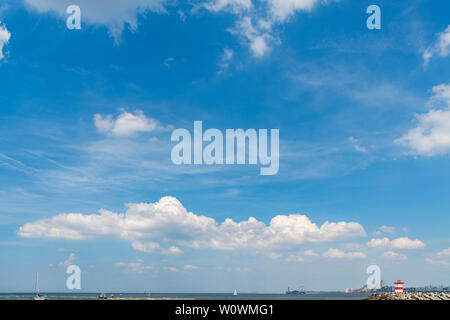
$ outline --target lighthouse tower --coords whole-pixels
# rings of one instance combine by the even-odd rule
[[[398,282],[394,282],[395,288],[395,292],[396,294],[401,293],[403,293],[404,283],[403,281],[399,280],[396,281]]]

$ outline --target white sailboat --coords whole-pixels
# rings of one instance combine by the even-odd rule
[[[236,296],[238,295],[238,293],[236,289],[235,288],[233,295]]]
[[[47,297],[43,296],[40,295],[39,290],[39,280],[38,273],[36,273],[36,278],[35,289],[35,293],[34,300],[47,300]]]

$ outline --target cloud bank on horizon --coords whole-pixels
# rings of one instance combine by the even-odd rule
[[[314,223],[305,215],[298,214],[280,215],[273,217],[268,225],[252,217],[246,221],[236,222],[229,218],[221,223],[210,217],[197,215],[186,210],[176,198],[167,196],[154,203],[128,203],[126,213],[117,213],[102,209],[98,214],[64,213],[48,218],[26,223],[18,229],[17,234],[22,238],[60,239],[76,241],[104,238],[116,238],[131,242],[133,249],[147,253],[167,255],[176,255],[184,253],[178,246],[194,249],[232,250],[243,249],[263,250],[265,256],[270,251],[272,259],[282,258],[284,252],[294,252],[305,245],[317,243],[336,243],[351,239],[368,237],[362,225],[356,222],[325,222],[320,226]],[[424,249],[425,245],[422,241],[403,237],[391,240],[385,237],[380,239],[375,238],[367,242],[367,248],[406,250]],[[321,255],[328,260],[341,259],[345,260],[366,259],[368,255],[361,251],[346,251],[335,248],[330,248]],[[309,248],[300,254],[291,254],[286,257],[286,262],[310,262],[320,256]],[[388,250],[382,256],[389,259],[402,260],[407,256]]]
[[[366,236],[365,229],[357,222],[325,222],[319,227],[306,216],[298,214],[284,215],[278,215],[272,218],[268,226],[252,217],[246,221],[236,222],[229,218],[220,224],[212,218],[198,215],[187,211],[177,199],[172,197],[165,197],[154,203],[127,204],[127,212],[122,214],[102,209],[99,214],[86,215],[78,213],[63,213],[50,218],[45,218],[22,225],[18,231],[18,236],[26,238],[37,238],[83,240],[109,236],[131,241],[138,241],[133,243],[133,247],[138,250],[151,252],[161,246],[156,241],[175,243],[193,248],[209,248],[221,250],[227,250],[239,248],[268,248],[275,249],[281,247],[300,245],[305,243],[328,242],[350,238]],[[142,240],[152,240],[147,244],[143,244]]]

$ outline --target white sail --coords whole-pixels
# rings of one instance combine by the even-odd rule
[[[36,272],[36,276],[35,289],[35,293],[34,300],[46,300],[47,298],[43,296],[42,297],[39,293],[39,279],[38,272]]]

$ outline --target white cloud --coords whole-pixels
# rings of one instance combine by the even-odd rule
[[[185,22],[187,18],[185,13],[183,12],[185,11],[179,10],[177,12],[181,21],[184,22]]]
[[[381,235],[383,233],[391,234],[391,235],[395,234],[396,230],[396,228],[392,226],[381,226],[377,231],[372,234],[372,235],[377,236]]]
[[[111,115],[104,116],[100,114],[94,114],[94,122],[98,131],[102,133],[107,133],[117,137],[125,137],[141,132],[151,132],[157,130],[163,130],[167,129],[160,125],[159,121],[153,118],[146,117],[142,110],[136,110],[134,114],[126,111],[122,108],[121,112],[116,119]]]
[[[288,256],[285,260],[288,262],[311,262],[313,259],[314,258],[318,257],[318,254],[313,251],[314,250],[308,249],[299,254],[292,254]]]
[[[183,269],[186,270],[197,270],[198,268],[198,267],[188,264],[187,264],[183,266]]]
[[[67,267],[73,264],[73,263],[76,259],[76,255],[74,253],[70,253],[68,258],[64,261],[58,264],[61,266],[66,267]]]
[[[176,273],[180,271],[176,268],[174,267],[167,267],[167,266],[162,269],[165,271]]]
[[[253,24],[251,17],[245,16],[238,22],[235,28],[230,31],[233,33],[242,36],[244,40],[248,43],[253,56],[259,58],[265,55],[270,49],[270,42],[274,41],[273,37],[267,30],[263,30]]]
[[[449,248],[442,250],[442,251],[435,254],[431,257],[426,258],[426,262],[431,264],[444,266],[446,267],[450,267],[450,246]]]
[[[395,234],[396,230],[395,227],[391,226],[382,226],[378,229],[381,231],[385,233],[391,234]]]
[[[170,246],[168,252],[171,254],[182,254],[182,250],[177,247],[173,246]]]
[[[252,272],[252,269],[247,267],[239,267],[235,268],[235,271],[239,273],[247,273]]]
[[[5,45],[7,45],[11,37],[11,34],[7,29],[5,25],[1,24],[1,21],[0,24],[0,62],[4,57],[3,49]]]
[[[206,1],[203,5],[203,7],[210,11],[214,12],[225,11],[229,11],[235,13],[241,13],[242,11],[250,9],[252,6],[252,1],[250,0],[212,0],[210,1]]]
[[[438,34],[438,38],[436,42],[430,47],[425,50],[424,50],[423,54],[424,64],[426,65],[428,64],[430,59],[436,54],[442,57],[446,57],[450,55],[450,24],[444,31]]]
[[[367,246],[373,248],[380,248],[403,249],[421,249],[425,247],[425,245],[422,241],[418,240],[412,240],[406,237],[402,237],[392,240],[389,239],[385,237],[386,238],[379,238],[371,239],[368,243],[367,241]]]
[[[444,104],[446,108],[442,109],[432,109],[424,114],[416,115],[417,123],[416,127],[411,129],[402,137],[396,140],[396,143],[409,147],[411,153],[416,155],[431,156],[446,154],[450,151],[450,84],[442,84],[431,88],[434,94],[428,103],[429,106],[436,106],[440,103]]]
[[[334,259],[345,259],[347,260],[364,259],[368,257],[363,252],[357,251],[349,252],[345,252],[339,249],[331,248],[322,254],[325,258]]]
[[[351,136],[350,136],[348,140],[353,146],[355,150],[362,153],[366,153],[367,151],[367,149],[359,144],[358,140],[355,138]]]
[[[144,272],[152,269],[152,266],[146,265],[144,264],[143,260],[139,259],[135,262],[127,262],[129,263],[121,262],[117,262],[115,266],[122,269],[126,272],[137,273],[142,273]]]
[[[137,250],[148,252],[160,250],[159,244],[155,241],[197,248],[211,248],[219,250],[226,250],[238,248],[288,248],[306,243],[329,242],[349,238],[365,236],[366,234],[362,226],[355,222],[325,222],[320,227],[310,221],[308,217],[300,214],[278,215],[271,220],[269,226],[252,217],[246,221],[236,222],[231,219],[227,219],[220,224],[210,217],[200,216],[186,210],[178,200],[172,197],[165,197],[154,203],[147,203],[127,204],[127,211],[123,214],[116,213],[102,209],[99,214],[63,213],[50,218],[43,218],[34,222],[26,223],[19,228],[18,235],[27,238],[43,238],[79,240],[110,236],[133,241],[133,247]],[[168,249],[174,254],[178,249]]]
[[[438,253],[437,254],[438,257],[449,257],[450,259],[450,247],[446,249],[445,249]]]
[[[279,41],[274,35],[274,26],[286,23],[297,12],[309,12],[318,4],[325,4],[334,0],[263,0],[259,1],[245,0],[201,0],[194,4],[191,13],[195,13],[202,9],[214,14],[225,12],[234,15],[238,21],[233,31],[246,40],[254,57],[261,57],[270,51],[271,46]],[[161,14],[168,14],[167,7],[176,6],[177,2],[169,0],[78,0],[77,5],[81,6],[83,23],[90,25],[99,25],[106,26],[110,35],[114,38],[116,44],[120,43],[122,34],[126,26],[132,31],[136,31],[138,27],[138,16],[149,12]],[[73,3],[69,0],[23,0],[29,8],[41,13],[54,12],[63,19],[67,18],[66,8]],[[180,8],[174,8],[182,21],[186,21],[186,15]]]
[[[134,241],[132,244],[133,249],[143,252],[148,253],[156,253],[168,255],[173,255],[182,254],[182,250],[175,246],[171,246],[167,249],[161,248],[160,244],[155,242],[146,242]]]
[[[107,27],[109,34],[114,38],[116,45],[120,42],[123,31],[127,25],[130,30],[134,31],[138,29],[138,21],[137,16],[148,12],[159,13],[166,13],[165,4],[169,2],[165,0],[76,0],[76,4],[81,8],[82,22],[91,25],[102,25]],[[73,4],[73,0],[23,0],[28,8],[36,10],[41,13],[52,12],[56,14],[65,20],[68,16],[66,13],[66,8]]]
[[[132,243],[133,250],[134,249],[138,251],[149,253],[159,251],[160,249],[161,248],[159,243],[152,242],[148,242],[144,243],[139,241],[136,241]]]
[[[302,11],[306,12],[311,10],[316,4],[330,2],[321,0],[267,0],[261,1],[241,0],[214,0],[200,6],[213,13],[224,12],[228,12],[236,15],[237,21],[236,26],[229,31],[240,36],[248,45],[254,57],[260,58],[266,55],[271,49],[272,45],[280,42],[278,38],[274,35],[274,28],[279,25],[285,23],[297,12]]]
[[[416,155],[431,156],[446,154],[450,151],[450,110],[430,110],[428,113],[416,116],[418,123],[416,127],[410,130],[401,138],[396,140],[397,143],[408,147],[411,149],[411,153]]]
[[[228,69],[230,65],[230,61],[232,60],[234,53],[234,51],[230,49],[226,48],[224,48],[223,52],[220,58],[219,65],[218,63],[219,69],[217,72],[217,74],[221,74],[225,73]]]
[[[441,106],[446,107],[450,107],[450,84],[445,84],[445,83],[433,87],[432,89],[433,95],[430,99],[427,105],[430,107],[439,107]]]
[[[407,260],[407,256],[403,254],[398,253],[393,251],[388,251],[384,253],[383,253],[382,257],[391,260]]]
[[[270,7],[270,11],[274,19],[283,22],[293,15],[297,11],[311,11],[316,4],[324,1],[316,0],[266,0]]]

